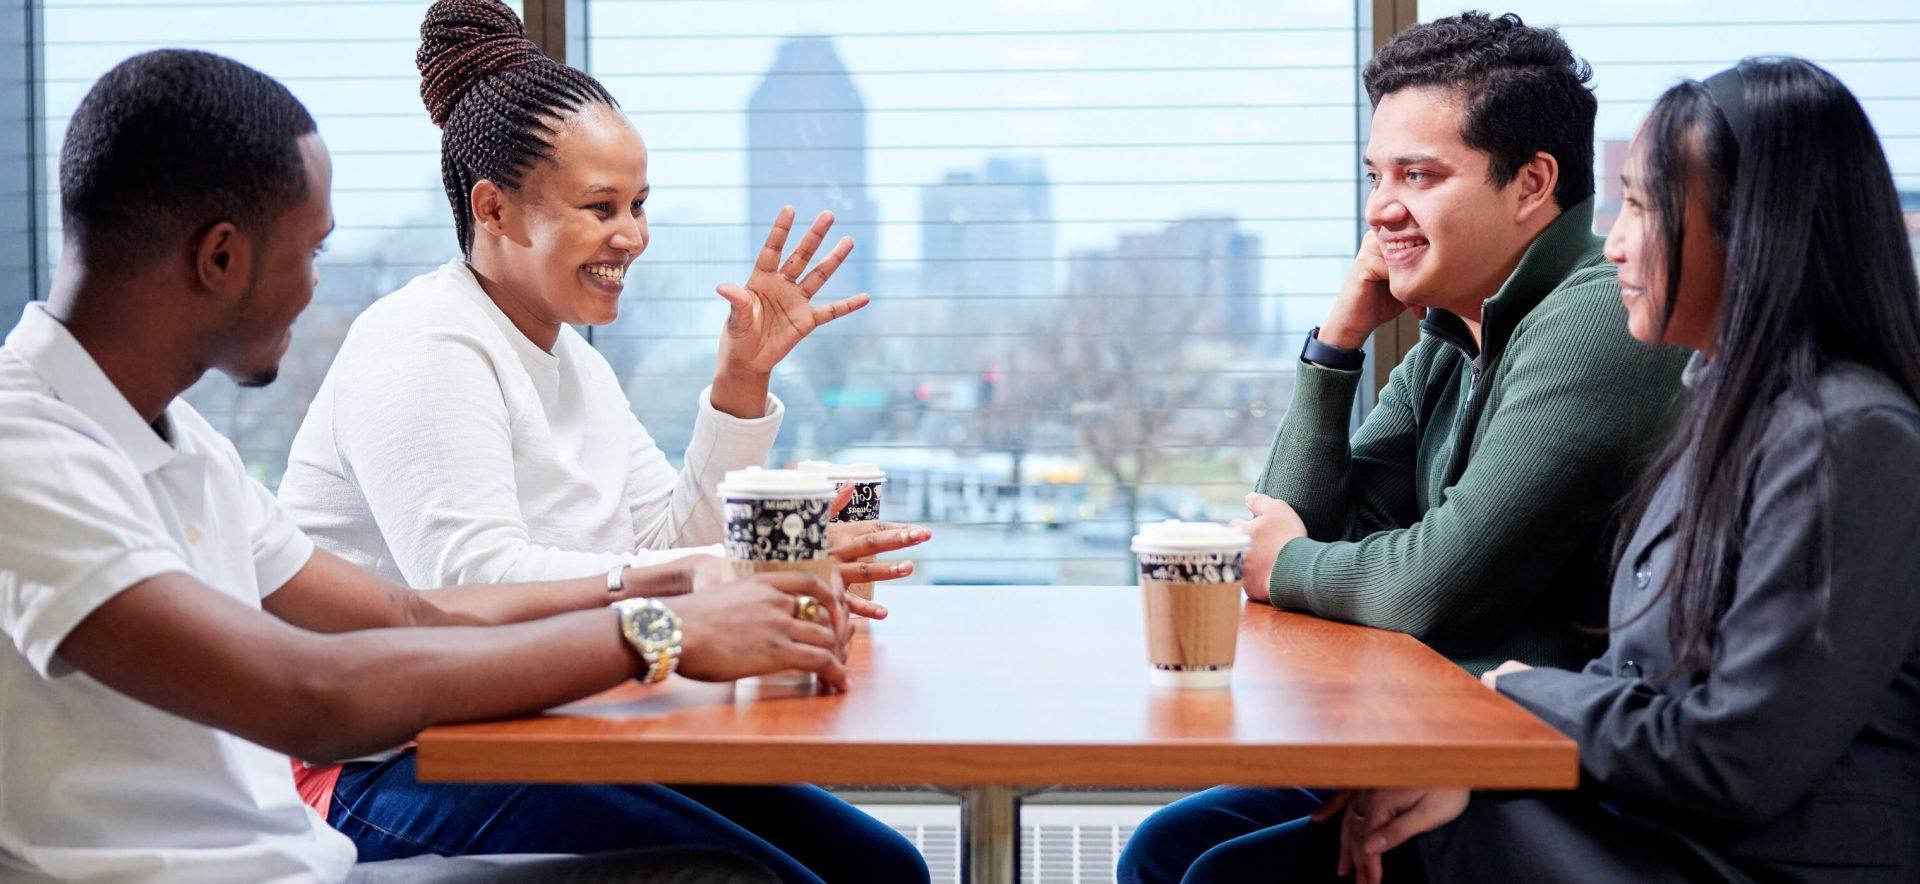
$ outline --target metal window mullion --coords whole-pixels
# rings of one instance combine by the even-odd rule
[[[1377,330],[1371,339],[1370,346],[1373,364],[1372,380],[1375,393],[1386,385],[1392,371],[1419,341],[1419,330],[1417,322],[1409,311]],[[1417,0],[1371,0],[1371,51],[1376,52],[1401,31],[1419,21]],[[1370,121],[1370,104],[1363,92],[1359,95],[1358,112]],[[1364,195],[1361,208],[1364,214]]]
[[[40,0],[25,0],[26,29],[24,50],[26,69],[23,87],[26,91],[29,118],[26,125],[29,150],[27,155],[29,232],[28,240],[30,280],[32,284],[30,298],[39,300],[50,287],[53,268],[45,238],[52,228],[52,210],[43,196],[43,167],[37,158],[43,151],[45,131],[41,86],[45,78],[43,46],[44,31]]]
[[[529,37],[548,57],[584,70],[588,70],[588,58],[586,49],[587,23],[587,0],[523,0],[522,16]]]
[[[0,123],[0,130],[21,152],[20,165],[6,167],[4,191],[11,194],[17,186],[25,191],[18,201],[0,209],[6,216],[0,226],[9,231],[8,253],[0,261],[8,269],[0,280],[0,331],[10,328],[17,315],[17,304],[41,298],[52,271],[46,260],[47,249],[44,241],[49,225],[41,159],[42,120],[40,87],[43,81],[40,58],[40,21],[38,0],[0,0],[0,11],[19,28],[17,38],[9,27],[5,45],[0,45],[0,60],[18,75],[17,86],[12,77],[0,78],[8,89],[17,89],[18,109],[25,117],[13,116]],[[17,246],[11,234],[18,232]]]
[[[522,17],[529,38],[546,55],[564,64],[569,62],[571,46],[575,66],[585,69],[586,59],[584,48],[585,0],[523,0]],[[577,329],[591,347],[595,342],[595,328],[590,325],[580,325]],[[576,23],[572,33],[569,29],[569,22]]]
[[[522,0],[521,15],[528,37],[544,54],[559,61],[565,62],[565,42],[554,38],[564,33],[564,3],[560,0]],[[561,16],[561,21],[554,21],[554,16]],[[558,32],[550,34],[550,29]]]

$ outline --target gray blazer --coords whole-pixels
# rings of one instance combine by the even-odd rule
[[[1717,878],[1822,882],[1920,880],[1920,408],[1882,374],[1845,364],[1823,374],[1819,409],[1798,401],[1776,402],[1748,488],[1742,559],[1709,674],[1660,682],[1671,664],[1665,598],[1637,621],[1675,566],[1672,530],[1680,492],[1678,476],[1668,476],[1631,538],[1610,589],[1613,633],[1608,651],[1578,672],[1542,669],[1500,678],[1499,689],[1580,744],[1582,791],[1559,799],[1536,795],[1519,804],[1493,797],[1461,821],[1508,831],[1435,840],[1452,851],[1507,853],[1493,864],[1527,880],[1620,880]],[[1820,593],[1818,500],[1827,493],[1816,475],[1816,443],[1824,422],[1830,447],[1832,566],[1824,612]],[[1545,870],[1579,855],[1600,868]],[[1497,880],[1492,866],[1474,862],[1471,881]],[[1669,876],[1644,869],[1654,853],[1669,870],[1692,869]],[[1541,860],[1540,867],[1519,867],[1529,854]]]

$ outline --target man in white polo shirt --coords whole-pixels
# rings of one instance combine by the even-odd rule
[[[245,470],[234,448],[176,395],[211,368],[252,386],[271,382],[294,320],[313,296],[313,256],[332,228],[329,159],[307,111],[279,84],[244,65],[203,53],[170,50],[137,56],[106,74],[77,109],[62,152],[61,194],[66,246],[48,301],[30,305],[0,351],[0,633],[0,879],[187,881],[770,880],[756,864],[709,850],[638,851],[575,859],[430,858],[355,866],[354,848],[299,800],[286,758],[337,759],[401,744],[428,724],[531,712],[602,690],[637,674],[722,680],[799,666],[844,687],[845,606],[840,592],[808,578],[781,577],[722,583],[685,596],[689,573],[669,566],[531,586],[404,591],[315,549]],[[817,599],[831,623],[798,621],[799,596]]]

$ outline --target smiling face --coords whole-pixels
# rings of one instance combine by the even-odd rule
[[[484,180],[474,187],[473,206],[476,225],[473,260],[476,271],[503,291],[489,290],[512,320],[538,342],[545,336],[528,328],[528,322],[557,334],[559,324],[602,325],[616,319],[626,272],[650,241],[644,203],[649,193],[646,146],[624,114],[607,105],[591,102],[559,124],[549,158],[535,161],[517,190],[505,191]]]
[[[1670,228],[1655,207],[1660,203],[1647,192],[1654,176],[1648,165],[1647,134],[1645,130],[1635,138],[1622,174],[1623,200],[1621,212],[1606,240],[1605,257],[1616,266],[1631,335],[1642,341],[1686,346],[1711,353],[1725,273],[1725,253],[1713,235],[1709,214],[1709,186],[1697,169],[1667,171],[1667,177],[1684,179],[1686,187],[1681,233],[1679,285],[1669,290],[1673,274],[1666,252]],[[1666,305],[1670,296],[1674,302],[1670,315]]]
[[[1490,155],[1467,144],[1462,134],[1462,107],[1454,92],[1436,87],[1413,87],[1384,95],[1375,109],[1365,160],[1371,192],[1366,205],[1366,219],[1380,243],[1388,270],[1389,289],[1395,298],[1410,306],[1444,309],[1477,321],[1481,303],[1497,292],[1533,237],[1559,213],[1551,198],[1553,180],[1540,181],[1540,170],[1530,165],[1504,186],[1496,186],[1489,177]]]

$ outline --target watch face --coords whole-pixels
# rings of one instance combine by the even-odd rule
[[[654,608],[640,613],[638,619],[638,630],[642,639],[650,643],[665,643],[671,640],[677,628],[671,613],[659,608]]]

